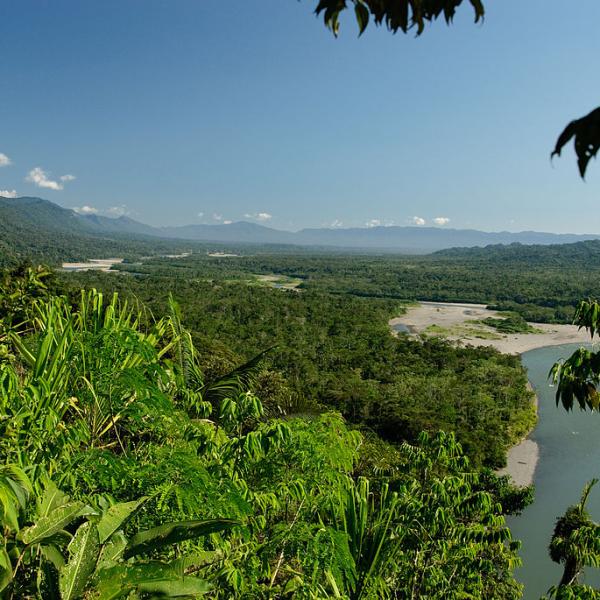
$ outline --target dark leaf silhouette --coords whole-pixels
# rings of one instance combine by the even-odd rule
[[[424,31],[426,22],[431,22],[442,16],[448,24],[452,21],[458,7],[462,4],[464,0],[320,0],[315,10],[317,15],[323,15],[324,23],[336,36],[339,30],[339,15],[353,4],[361,35],[366,28],[371,14],[376,25],[384,24],[391,31],[395,33],[399,30],[405,33],[411,28],[415,28],[418,36]],[[484,16],[484,7],[481,0],[469,0],[475,14],[475,22],[482,20]]]
[[[584,178],[588,164],[591,158],[595,157],[600,147],[600,106],[587,115],[579,119],[574,120],[569,123],[560,135],[551,156],[560,156],[563,147],[573,138],[575,149],[578,159],[578,166],[581,177]]]

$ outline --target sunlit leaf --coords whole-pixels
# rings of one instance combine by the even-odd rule
[[[226,519],[214,519],[216,520],[196,521],[187,521],[167,524],[156,527],[152,529],[137,533],[130,541],[124,555],[125,559],[141,554],[147,553],[160,548],[187,540],[205,536],[210,534],[228,530],[239,524],[238,521]]]
[[[106,511],[97,525],[99,535],[100,543],[104,543],[114,532],[121,528],[134,512],[146,501],[147,497],[143,497],[135,501],[124,503],[118,503],[112,506]]]
[[[42,517],[32,526],[22,530],[19,535],[20,539],[27,545],[35,544],[53,535],[61,530],[76,518],[81,515],[86,506],[81,502],[73,502],[53,510],[46,516]]]
[[[61,570],[59,583],[61,596],[61,600],[73,600],[82,596],[86,588],[89,579],[94,571],[99,552],[98,531],[94,523],[87,522],[79,527],[68,548],[70,558]]]

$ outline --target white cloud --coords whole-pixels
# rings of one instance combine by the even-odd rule
[[[337,219],[335,219],[330,225],[331,228],[339,228],[343,227],[343,223],[341,220]]]
[[[435,217],[433,220],[433,222],[437,225],[442,226],[448,224],[450,221],[450,219],[446,217]]]
[[[63,182],[69,182],[75,179],[75,176],[71,175],[64,175],[59,178],[63,183],[49,179],[49,173],[45,171],[40,167],[36,167],[30,171],[26,178],[26,181],[33,183],[38,187],[42,188],[51,189],[57,191],[64,189]]]
[[[381,220],[377,219],[371,219],[365,223],[366,227],[369,228],[381,226]]]
[[[425,225],[426,223],[425,219],[421,217],[417,216],[413,216],[411,220],[414,225],[421,226]]]
[[[12,163],[11,159],[5,154],[4,153],[0,153],[0,167],[5,167],[11,165]]]
[[[97,208],[87,205],[85,205],[81,207],[74,207],[73,210],[78,213],[83,215],[96,214],[99,212]]]
[[[127,206],[127,205],[123,204],[123,205],[114,206],[110,207],[103,212],[112,217],[119,217],[129,215],[131,212]]]
[[[224,219],[223,224],[227,225],[232,224],[232,220],[225,220]]]
[[[7,198],[17,198],[18,196],[17,191],[13,189],[14,190],[0,190],[0,197]]]
[[[213,213],[212,217],[214,221],[221,221],[223,220],[223,216],[221,214]]]
[[[248,213],[244,214],[245,219],[246,218],[251,219],[263,222],[267,221],[271,219],[272,219],[272,215],[270,213],[264,212],[261,212],[252,214]]]
[[[39,166],[30,171],[27,177],[26,176],[26,181],[33,183],[37,186],[41,188],[46,188],[51,189],[57,191],[63,189],[63,185],[55,181],[48,179],[48,174],[43,170]]]
[[[198,212],[197,215],[198,218],[203,218],[204,216],[204,212]]]

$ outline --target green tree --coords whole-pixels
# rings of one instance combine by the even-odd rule
[[[553,561],[563,565],[564,569],[562,577],[558,585],[550,590],[550,596],[559,600],[565,600],[571,598],[600,598],[600,591],[579,583],[579,579],[585,567],[600,567],[600,525],[592,520],[586,509],[586,505],[590,492],[598,480],[594,479],[585,486],[579,503],[568,508],[564,515],[557,520],[549,548],[550,557]]]

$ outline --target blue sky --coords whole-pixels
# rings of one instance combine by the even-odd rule
[[[453,28],[437,22],[421,37],[394,35],[373,26],[359,39],[354,21],[345,18],[339,39],[335,39],[312,13],[316,0],[4,0],[0,5],[0,191],[41,196],[67,207],[86,207],[104,214],[126,214],[153,225],[252,220],[288,230],[311,226],[362,226],[375,223],[433,223],[435,218],[449,219],[444,227],[600,233],[600,164],[591,163],[586,184],[579,180],[571,148],[552,165],[548,157],[558,134],[570,118],[582,115],[600,104],[600,77],[598,73],[600,5],[596,0],[486,0],[486,23],[474,26],[469,6],[462,8]]]

